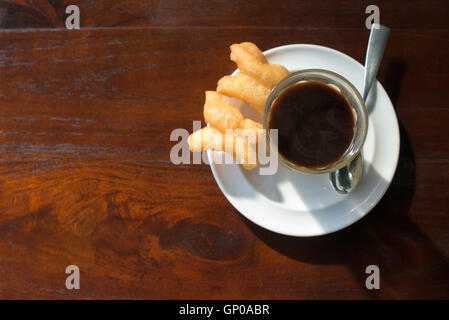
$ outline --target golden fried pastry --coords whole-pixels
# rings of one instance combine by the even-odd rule
[[[263,128],[262,124],[259,123],[252,120],[248,118],[245,118],[242,122],[240,128],[244,130],[251,129],[263,129]]]
[[[229,102],[224,99],[222,95],[214,91],[206,91],[206,98],[204,106],[204,117],[205,121],[209,123],[209,125],[219,130],[224,133],[226,129],[235,129],[240,128],[244,118],[240,110],[235,107]]]
[[[226,76],[220,79],[217,86],[217,91],[206,91],[206,97],[204,107],[204,117],[209,126],[195,132],[189,136],[188,143],[191,151],[199,152],[208,149],[230,153],[245,169],[252,169],[258,166],[257,151],[258,143],[264,140],[264,132],[261,124],[244,117],[238,108],[234,107],[231,103],[224,99],[223,95],[243,100],[262,113],[265,102],[272,88],[289,73],[285,67],[278,65],[271,65],[256,45],[248,42],[231,45],[231,60],[237,63],[240,71],[236,76]]]
[[[206,91],[206,99],[204,107],[204,115],[205,121],[209,123],[209,125],[219,130],[224,134],[226,129],[262,129],[262,125],[248,118],[244,118],[242,114],[238,108],[234,107],[231,103],[224,99],[222,95],[214,91]]]
[[[261,83],[265,86],[271,89],[281,80],[289,74],[289,71],[284,67],[280,65],[269,64],[266,58],[257,46],[250,42],[243,42],[243,43],[231,45],[231,53],[230,57],[238,66],[241,72],[250,76]]]
[[[226,76],[220,79],[217,86],[217,92],[224,95],[237,98],[243,100],[247,102],[253,107],[261,113],[263,112],[264,105],[267,98],[270,92],[270,89],[266,87],[259,82],[255,80],[251,77],[243,73],[239,73],[234,76]]]
[[[210,149],[216,151],[223,151],[232,153],[237,162],[242,164],[244,168],[251,170],[258,166],[256,146],[252,137],[251,139],[251,133],[249,133],[244,130],[238,129],[234,130],[233,134],[224,134],[212,127],[206,127],[195,132],[189,136],[188,141],[190,150],[198,152],[206,149]]]
[[[212,127],[205,127],[200,130],[196,131],[189,136],[188,141],[189,147],[192,152],[197,152],[202,151],[206,149],[217,150],[223,150],[223,134],[218,130]]]
[[[242,123],[241,128],[243,130],[254,130],[254,131],[256,138],[256,143],[263,140],[265,135],[264,133],[262,124],[259,123],[252,120],[248,118],[245,118]]]

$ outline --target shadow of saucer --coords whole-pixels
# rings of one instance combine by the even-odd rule
[[[402,80],[407,70],[407,65],[402,59],[394,58],[386,61],[386,65],[387,65],[384,73],[383,80],[385,90],[387,91],[392,102],[395,107],[398,101]]]
[[[383,198],[369,214],[354,224],[340,231],[323,236],[307,238],[299,238],[280,235],[259,227],[242,216],[241,218],[257,237],[274,250],[292,259],[312,264],[323,265],[333,264],[345,265],[364,289],[366,279],[365,268],[372,264],[379,266],[381,272],[382,290],[366,290],[367,296],[376,297],[405,298],[409,297],[420,298],[449,298],[449,282],[447,276],[449,269],[448,259],[413,222],[408,215],[415,191],[415,165],[413,151],[404,127],[400,124],[401,142],[401,147],[397,171],[389,188]],[[424,291],[413,284],[414,282],[434,286],[438,282],[438,289],[432,292]],[[426,259],[417,259],[425,255]]]

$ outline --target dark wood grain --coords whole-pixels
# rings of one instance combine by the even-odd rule
[[[80,8],[82,26],[86,28],[100,27],[185,26],[207,27],[214,26],[236,27],[241,26],[261,26],[269,28],[290,27],[323,28],[365,28],[365,10],[368,5],[376,5],[380,8],[382,23],[396,29],[448,29],[447,18],[449,14],[449,7],[446,0],[423,1],[419,0],[380,0],[361,1],[343,0],[338,1],[332,0],[310,1],[286,0],[277,1],[267,0],[250,1],[232,0],[100,0],[93,1],[51,0],[4,0],[0,6],[3,11],[4,18],[0,22],[0,26],[7,28],[63,28],[65,24],[65,9],[68,5],[75,4]]]
[[[383,199],[367,217],[345,230],[323,237],[304,239],[281,236],[262,229],[242,217],[222,195],[207,165],[172,165],[169,159],[170,132],[177,127],[191,130],[192,120],[201,120],[205,90],[214,89],[218,78],[236,69],[229,59],[229,44],[242,41],[253,41],[263,49],[290,43],[313,43],[335,48],[362,62],[368,33],[364,26],[366,2],[350,1],[257,1],[79,1],[82,17],[82,30],[70,31],[64,29],[64,9],[68,1],[8,1],[0,2],[0,88],[0,298],[77,298],[81,299],[136,298],[159,299],[184,298],[285,299],[449,298],[449,89],[449,50],[448,5],[443,1],[378,1],[381,11],[381,22],[393,27],[379,75],[395,106],[401,128],[401,155],[394,181]],[[381,291],[368,291],[365,287],[365,267],[370,264],[380,264],[382,273]],[[81,290],[65,290],[65,267],[71,263],[81,267]]]
[[[265,49],[298,39],[306,44],[312,42],[333,47],[349,54],[361,61],[368,31],[345,31],[323,30],[318,34],[297,28],[283,34],[262,28],[214,29],[149,29],[143,28],[134,30],[103,30],[11,32],[0,34],[2,76],[0,80],[2,107],[0,111],[0,149],[3,159],[34,158],[45,159],[66,158],[79,159],[168,160],[172,145],[169,141],[170,132],[177,127],[192,130],[192,120],[201,120],[204,91],[214,89],[217,81],[222,75],[232,72],[235,67],[228,57],[230,43],[250,39]],[[424,136],[428,139],[414,141],[414,148],[420,157],[434,160],[449,159],[449,145],[445,134],[449,118],[449,92],[446,88],[449,81],[449,55],[449,31],[439,32],[438,38],[427,32],[411,32],[395,31],[392,36],[378,77],[392,94],[400,118],[409,119],[405,124],[411,135]],[[420,43],[411,51],[405,47],[407,42]]]

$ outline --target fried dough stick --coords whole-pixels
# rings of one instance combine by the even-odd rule
[[[271,89],[281,80],[289,74],[289,71],[281,65],[269,64],[266,58],[258,47],[254,43],[248,42],[242,42],[244,43],[230,45],[231,53],[230,57],[238,66],[241,72],[250,76],[261,83],[265,86]]]
[[[255,80],[251,77],[243,73],[239,73],[234,76],[226,76],[220,79],[217,86],[217,92],[224,95],[237,98],[247,102],[253,107],[261,113],[263,112],[264,105],[267,98],[270,92],[270,89],[266,87],[259,82]]]
[[[196,152],[202,151],[206,149],[210,149],[216,151],[228,151],[225,146],[232,146],[232,151],[234,158],[241,162],[244,168],[250,170],[258,166],[256,150],[253,143],[249,142],[249,139],[239,133],[231,135],[232,134],[224,134],[217,129],[212,127],[206,127],[195,132],[189,136],[188,143],[191,151]],[[237,131],[241,133],[241,130]]]
[[[224,99],[222,95],[214,91],[206,91],[206,97],[204,107],[204,120],[209,123],[209,125],[219,130],[224,134],[226,129],[262,129],[262,125],[248,118],[244,118],[240,110]]]
[[[224,133],[226,129],[235,129],[240,128],[244,118],[240,110],[235,107],[229,102],[224,99],[222,95],[214,91],[206,91],[205,94],[206,95],[204,107],[204,120],[209,123],[213,127],[219,130]]]

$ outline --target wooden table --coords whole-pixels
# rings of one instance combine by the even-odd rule
[[[239,299],[292,299],[449,298],[449,27],[449,6],[446,0],[434,1],[215,1],[143,1],[45,1],[6,0],[0,2],[0,225],[0,298],[79,299],[139,298],[150,299],[230,298]],[[397,173],[385,197],[369,215],[345,230],[319,238],[291,238],[266,231],[243,218],[222,195],[207,165],[173,165],[170,161],[170,132],[177,127],[192,130],[192,121],[201,119],[205,90],[213,90],[219,77],[234,71],[235,65],[228,59],[230,43],[253,41],[263,49],[290,43],[312,43],[335,48],[363,62],[368,31],[365,26],[367,4],[379,5],[381,22],[393,28],[378,77],[394,103],[401,127],[401,150]],[[65,30],[65,8],[70,4],[78,4],[81,14],[81,30]],[[365,268],[371,264],[379,265],[381,272],[381,290],[367,290]],[[67,265],[78,265],[81,272],[81,290],[66,290],[65,283]]]

